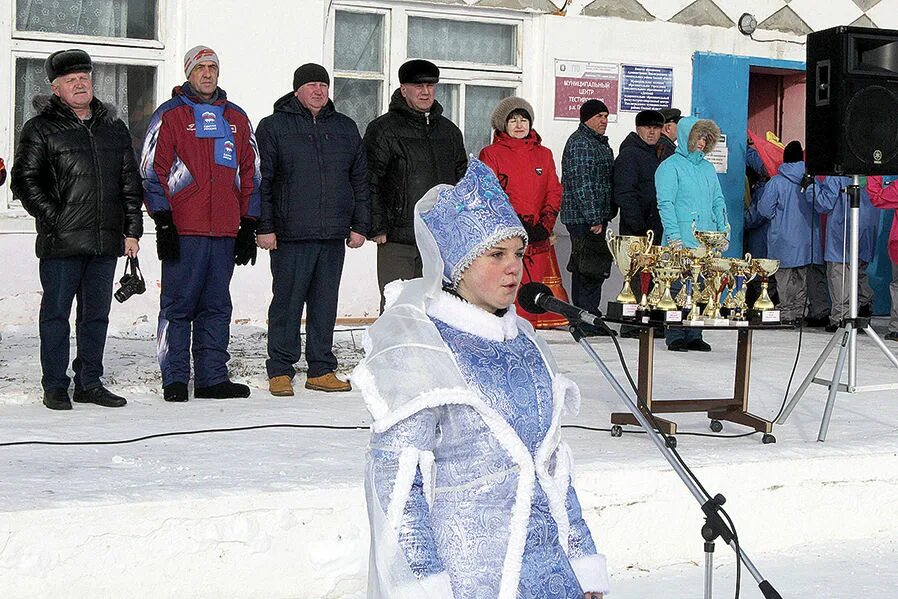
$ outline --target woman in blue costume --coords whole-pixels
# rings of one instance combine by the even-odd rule
[[[605,557],[597,552],[572,485],[572,461],[569,447],[560,440],[560,416],[578,411],[580,391],[558,371],[547,345],[534,335],[531,325],[515,315],[514,302],[521,276],[526,234],[492,171],[472,157],[467,174],[456,186],[438,185],[416,204],[415,234],[424,265],[422,278],[389,285],[386,311],[370,328],[365,343],[366,356],[351,378],[360,387],[374,420],[366,473],[366,487],[371,534],[369,598],[597,599],[608,591]]]

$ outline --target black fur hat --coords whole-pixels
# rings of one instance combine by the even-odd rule
[[[440,72],[438,67],[433,63],[429,61],[420,59],[414,59],[408,61],[401,65],[398,72],[400,84],[435,83],[439,81]]]
[[[89,55],[85,51],[78,49],[70,49],[55,52],[48,57],[45,62],[45,68],[48,79],[51,83],[58,77],[72,73],[79,72],[92,72],[92,61]]]

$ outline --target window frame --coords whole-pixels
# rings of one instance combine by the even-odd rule
[[[90,54],[93,61],[99,63],[132,66],[145,66],[155,68],[156,73],[153,89],[153,105],[157,104],[164,91],[163,79],[166,56],[162,50],[147,48],[127,48],[119,46],[110,46],[94,45],[93,40],[101,38],[91,38],[92,44],[82,43],[78,45]],[[44,60],[54,51],[65,48],[65,44],[30,40],[12,39],[10,52],[7,66],[12,84],[7,87],[7,95],[9,122],[6,138],[9,155],[4,157],[8,169],[12,166],[15,149],[15,116],[17,93],[15,84],[16,62],[20,59],[33,59]],[[0,192],[0,216],[20,217],[26,214],[20,204],[14,200],[7,183]],[[48,82],[47,93],[50,93]],[[27,102],[31,99],[23,98]]]
[[[325,37],[326,51],[325,58],[332,67],[335,62],[335,28],[336,12],[342,11],[384,14],[384,72],[381,77],[375,77],[359,72],[333,70],[333,78],[377,79],[383,82],[379,115],[387,112],[391,95],[399,85],[398,66],[407,60],[420,57],[408,56],[408,18],[413,17],[493,24],[511,25],[515,27],[515,65],[498,65],[457,61],[435,60],[441,71],[441,83],[461,85],[459,113],[456,124],[463,132],[465,124],[465,85],[476,85],[511,88],[513,95],[520,95],[524,85],[524,59],[523,42],[529,17],[501,9],[488,9],[493,13],[507,13],[503,15],[484,14],[484,8],[452,5],[438,6],[424,6],[399,3],[387,3],[382,0],[336,0],[331,2],[327,17]]]
[[[17,5],[23,0],[13,0],[11,10],[11,22],[12,40],[26,40],[38,42],[47,42],[86,45],[100,44],[106,46],[117,46],[129,48],[139,48],[164,49],[165,45],[167,16],[166,11],[168,4],[167,0],[156,0],[155,39],[148,40],[137,38],[94,36],[26,30],[18,30],[16,21]]]

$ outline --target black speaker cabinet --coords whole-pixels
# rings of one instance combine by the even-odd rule
[[[807,168],[810,173],[825,175],[877,175],[898,174],[898,31],[856,27],[842,26],[812,33],[807,36],[806,137]]]

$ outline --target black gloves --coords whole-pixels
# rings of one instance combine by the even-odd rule
[[[172,219],[172,212],[167,210],[154,213],[152,217],[156,225],[156,235],[157,255],[160,260],[177,260],[180,256],[180,251],[179,236]]]
[[[255,237],[255,232],[257,227],[257,223],[254,219],[241,218],[240,225],[237,235],[235,247],[235,265],[255,264],[257,255],[257,249]]]
[[[530,244],[540,242],[547,240],[550,236],[550,232],[540,223],[532,224],[527,220],[518,216],[528,236],[528,241]]]
[[[800,185],[801,191],[805,191],[809,186],[815,183],[814,176],[807,173],[803,175]]]

